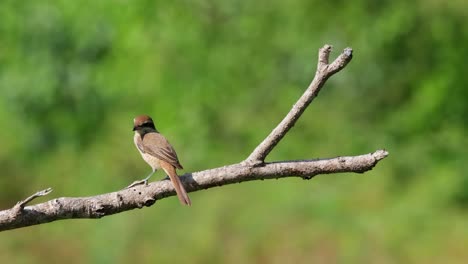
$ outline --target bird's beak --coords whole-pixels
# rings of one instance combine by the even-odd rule
[[[136,129],[135,125],[132,130],[133,131],[137,130]]]

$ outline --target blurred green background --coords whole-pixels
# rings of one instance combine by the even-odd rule
[[[366,174],[340,174],[319,176],[308,182],[295,178],[238,184],[192,193],[192,208],[181,207],[175,197],[158,201],[153,207],[127,212],[97,220],[67,220],[0,233],[0,263],[241,263],[468,263],[468,168],[467,164],[468,82],[466,63],[468,56],[468,2],[439,0],[279,1],[27,1],[1,0],[0,7],[0,208],[5,209],[38,190],[51,186],[55,192],[34,202],[65,196],[89,196],[118,190],[151,172],[133,145],[132,120],[135,115],[145,113],[153,116],[159,129],[173,144],[187,173],[238,162],[244,159],[284,116],[313,78],[317,60],[317,50],[325,44],[334,45],[333,59],[347,46],[354,48],[354,59],[343,71],[332,77],[293,129],[267,158],[272,161],[363,154],[385,147],[391,155]],[[165,177],[159,171],[153,180]]]

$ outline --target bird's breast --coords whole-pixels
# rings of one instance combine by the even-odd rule
[[[153,169],[154,170],[160,169],[160,164],[159,159],[149,154],[140,152],[142,156],[142,157]]]
[[[141,137],[138,133],[135,133],[134,137],[134,141],[135,145],[140,153],[142,157],[145,161],[149,165],[154,169],[152,170],[156,170],[160,168],[160,164],[159,159],[147,153],[143,152],[143,150],[138,146],[141,144],[143,144]]]

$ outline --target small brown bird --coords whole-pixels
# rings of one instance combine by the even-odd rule
[[[191,205],[191,201],[187,193],[176,172],[176,169],[183,169],[183,168],[178,159],[178,157],[174,149],[165,137],[159,133],[156,129],[152,118],[146,115],[139,115],[134,120],[134,124],[133,131],[135,131],[134,140],[135,145],[145,161],[151,166],[152,172],[143,180],[132,183],[128,188],[132,187],[139,184],[147,184],[148,179],[152,176],[157,169],[162,168],[169,177],[175,188],[178,197],[181,203],[185,205]]]

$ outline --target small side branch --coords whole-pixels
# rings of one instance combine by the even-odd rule
[[[318,94],[328,78],[345,67],[352,59],[352,48],[347,48],[330,64],[328,64],[330,53],[332,49],[331,45],[326,45],[319,50],[316,75],[309,86],[301,97],[286,116],[277,126],[256,148],[244,162],[246,164],[253,166],[257,166],[262,164],[267,156],[286,134],[295,124],[307,107]]]
[[[39,191],[25,199],[25,200],[19,202],[15,205],[14,209],[19,213],[23,210],[26,204],[39,197],[45,196],[46,195],[52,192],[53,189],[51,188],[47,188],[47,189],[40,191]]]

